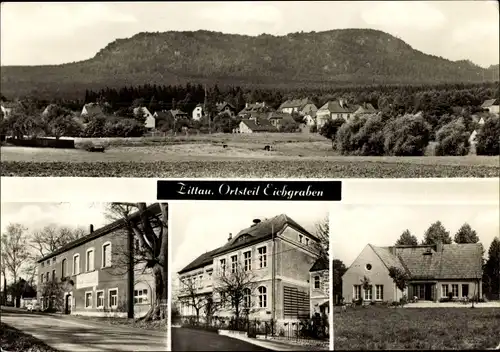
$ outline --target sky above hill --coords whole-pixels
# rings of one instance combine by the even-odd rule
[[[499,11],[497,1],[411,1],[407,2],[385,1],[286,2],[212,2],[90,3],[1,3],[1,65],[36,65],[59,64],[91,58],[101,49],[116,39],[130,37],[140,32],[191,31],[202,29],[230,33],[257,35],[264,33],[282,35],[292,32],[322,31],[345,28],[371,28],[384,31],[400,38],[419,51],[453,60],[467,59],[484,67],[499,63]]]

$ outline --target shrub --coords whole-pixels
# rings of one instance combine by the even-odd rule
[[[312,124],[309,128],[309,132],[312,133],[317,133],[318,131],[317,126],[315,123],[313,126]]]
[[[325,124],[323,125],[319,131],[320,134],[325,137],[331,140],[332,142],[332,148],[335,149],[336,145],[336,143],[337,133],[341,126],[345,123],[345,119],[339,118],[341,119],[331,119],[327,120]]]
[[[359,144],[359,148],[356,152],[357,155],[363,155],[367,156],[371,155],[376,156],[380,156],[384,155],[384,144],[385,140],[384,131],[384,122],[382,116],[378,115],[375,115],[368,118],[360,129],[356,138]]]
[[[359,137],[358,133],[365,124],[365,119],[361,118],[355,118],[348,122],[341,125],[337,132],[336,136],[336,140],[335,144],[340,153],[344,155],[355,154],[356,151],[360,149]]]
[[[405,115],[400,117],[390,120],[385,130],[385,151],[386,155],[403,156],[420,156],[424,155],[426,147],[429,144],[431,132],[431,126],[426,122],[422,116],[418,115]]]
[[[460,120],[455,120],[441,127],[436,134],[436,140],[437,144],[435,150],[435,155],[442,156],[446,155],[459,156],[467,155],[470,149],[469,136],[470,135],[465,126]]]
[[[499,155],[500,149],[499,143],[500,135],[500,118],[496,116],[491,116],[486,119],[484,124],[480,129],[476,137],[476,155],[487,155],[491,156],[495,155]]]

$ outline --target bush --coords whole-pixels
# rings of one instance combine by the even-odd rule
[[[348,122],[341,125],[337,132],[336,136],[336,140],[335,144],[339,152],[344,155],[354,154],[360,149],[359,137],[358,133],[365,124],[366,120],[362,118],[355,118]]]
[[[422,116],[418,115],[405,115],[394,119],[389,122],[385,130],[385,151],[386,155],[401,156],[420,156],[424,155],[426,147],[429,144],[431,132],[431,126],[426,122]]]
[[[309,128],[309,132],[312,133],[317,133],[318,131],[317,126],[315,123],[313,126],[312,124]]]
[[[358,155],[362,155],[367,156],[371,155],[376,156],[380,156],[384,155],[384,144],[385,140],[384,131],[384,122],[382,116],[378,115],[375,115],[368,118],[360,129],[357,136],[355,137],[360,148],[355,152],[357,156]]]
[[[341,119],[331,119],[327,120],[325,124],[323,125],[319,131],[320,134],[325,137],[331,140],[332,142],[332,148],[335,149],[336,145],[336,143],[337,133],[340,127],[345,123],[345,119],[339,118]]]
[[[500,149],[499,143],[500,135],[500,118],[496,116],[490,116],[485,122],[479,131],[476,137],[476,155],[488,155],[490,156],[499,155]]]
[[[470,135],[465,126],[460,120],[455,120],[441,127],[436,134],[436,140],[437,144],[435,150],[435,155],[442,156],[448,155],[455,156],[460,156],[467,155],[470,149],[469,136]]]

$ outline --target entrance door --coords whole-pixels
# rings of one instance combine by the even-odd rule
[[[70,295],[66,295],[65,302],[65,314],[69,314],[71,313],[72,301],[72,296]]]
[[[468,297],[469,295],[469,285],[467,284],[463,284],[462,287],[462,297]]]
[[[418,284],[417,289],[417,296],[419,300],[424,300],[425,298],[425,290],[426,288],[424,284]]]
[[[425,300],[430,301],[434,300],[433,299],[433,294],[432,296],[433,288],[433,284],[428,283],[430,284],[425,284]]]

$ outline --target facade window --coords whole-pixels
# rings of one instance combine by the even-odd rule
[[[267,306],[267,291],[266,287],[262,286],[258,288],[259,296],[259,307],[262,308],[266,308]]]
[[[353,296],[354,300],[359,300],[361,297],[361,285],[353,285]]]
[[[442,297],[447,297],[448,295],[449,290],[448,289],[448,284],[442,284]]]
[[[225,273],[226,265],[226,259],[221,259],[220,262],[220,267],[221,273]]]
[[[148,290],[146,289],[141,289],[139,290],[134,290],[134,303],[137,304],[148,303]]]
[[[49,272],[47,272],[46,275],[45,281],[48,282],[49,282]]]
[[[198,284],[201,289],[203,286],[203,275],[199,275],[198,280]]]
[[[249,288],[245,288],[243,291],[243,299],[244,307],[246,308],[250,308],[251,306],[251,291]]]
[[[303,235],[299,234],[298,237],[300,243],[303,243]]]
[[[371,285],[366,289],[364,291],[364,300],[372,300],[372,287]]]
[[[45,263],[43,261],[41,264],[42,269],[43,268]]]
[[[67,272],[66,267],[67,260],[65,259],[63,259],[61,263],[61,277],[63,278],[67,276]]]
[[[93,249],[89,249],[86,253],[86,270],[87,272],[95,270],[94,269],[94,251]]]
[[[267,267],[267,247],[259,247],[258,250],[259,264],[260,268],[264,268]]]
[[[44,274],[41,274],[40,278],[40,282],[43,283],[44,283]]]
[[[305,239],[306,243],[305,241],[306,245],[309,245],[309,238],[307,238]]]
[[[372,265],[368,263],[368,265],[367,263],[365,267],[367,271],[370,271],[372,269]]]
[[[232,273],[235,273],[236,272],[237,264],[237,255],[233,255],[232,257],[231,255],[231,269]]]
[[[56,277],[56,271],[54,268],[52,271],[52,281],[55,281]]]
[[[458,290],[459,292],[458,288],[459,288],[458,284],[453,284],[451,285],[452,287],[452,291],[453,297],[458,297],[459,293]]]
[[[96,296],[96,308],[103,308],[104,306],[104,291],[97,291]]]
[[[251,251],[248,251],[244,253],[244,265],[245,271],[250,271],[252,270],[251,263]]]
[[[111,244],[112,243],[108,242],[102,245],[102,267],[110,267],[111,265]]]
[[[320,289],[320,276],[315,276],[314,279],[314,288],[316,289]]]
[[[80,272],[80,258],[79,254],[75,254],[73,257],[73,275],[78,275]]]
[[[468,297],[469,295],[469,284],[462,284],[462,297]]]
[[[112,308],[116,308],[118,305],[118,289],[110,289],[108,292],[108,299],[109,307]]]
[[[383,299],[383,285],[376,285],[376,300],[382,301]]]
[[[53,265],[56,261],[56,257],[55,256],[52,260]]]
[[[92,292],[86,292],[85,295],[85,308],[91,308],[92,306]]]

